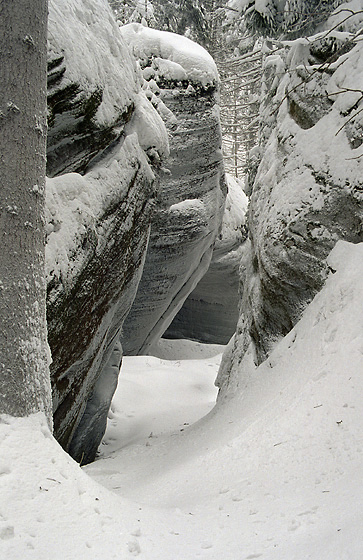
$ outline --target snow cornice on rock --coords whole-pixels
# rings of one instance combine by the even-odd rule
[[[145,66],[152,65],[155,70],[157,79],[179,82],[187,82],[206,88],[216,86],[219,81],[217,68],[213,59],[204,48],[185,37],[172,33],[149,28],[137,23],[132,23],[120,28],[123,36],[135,57]]]

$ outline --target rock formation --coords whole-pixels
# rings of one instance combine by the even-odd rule
[[[239,268],[247,237],[246,214],[248,200],[242,189],[241,183],[232,176],[227,175],[228,191],[221,232],[216,241],[213,252],[210,266],[196,287],[186,300],[170,326],[164,334],[164,338],[186,338],[206,343],[226,344],[234,334],[239,316]]]
[[[52,354],[51,376],[53,395],[55,437],[76,460],[85,463],[93,460],[105,428],[108,409],[115,389],[122,356],[120,333],[142,277],[140,289],[124,329],[124,342],[128,351],[144,350],[164,331],[185,299],[207,269],[221,224],[226,193],[216,95],[218,79],[214,62],[203,49],[185,38],[130,25],[124,35],[141,65],[137,67],[105,2],[90,0],[65,0],[61,6],[54,0],[50,2],[49,25],[48,105],[49,111],[47,205],[47,265],[48,295],[47,306],[49,341]],[[171,157],[164,120],[172,139]]]
[[[158,167],[168,151],[166,131],[161,119],[146,97],[140,91],[140,76],[106,3],[99,0],[86,0],[64,0],[61,4],[51,0],[49,8],[49,60],[48,91],[49,122],[48,145],[48,174],[52,177],[47,184],[47,264],[48,294],[47,307],[49,342],[52,354],[51,374],[54,414],[54,433],[59,442],[76,459],[84,463],[93,459],[104,430],[108,410],[116,384],[122,354],[118,339],[119,332],[133,300],[142,271],[149,236],[152,201],[156,194]]]
[[[259,164],[250,199],[248,226],[250,239],[245,266],[241,267],[243,291],[241,313],[236,335],[225,356],[218,380],[219,386],[229,386],[238,371],[238,366],[246,349],[252,341],[256,363],[260,363],[266,358],[276,342],[292,328],[306,306],[322,286],[328,272],[326,257],[340,238],[354,243],[363,241],[363,214],[362,175],[363,171],[362,140],[363,120],[362,105],[363,89],[361,79],[363,68],[363,48],[361,42],[355,41],[354,34],[335,35],[332,31],[332,35],[322,34],[309,41],[300,40],[267,58],[264,70],[264,88],[262,97],[260,143],[254,154],[259,153]]]
[[[218,75],[213,60],[202,48],[183,37],[146,28],[138,24],[131,24],[121,29],[123,34],[139,62],[143,72],[145,91],[164,119],[169,133],[170,156],[165,165],[168,169],[162,176],[143,274],[133,306],[124,324],[122,342],[125,354],[145,353],[152,343],[162,335],[190,293],[207,270],[211,259],[214,243],[221,226],[226,193],[225,179],[221,149],[221,138],[217,100]]]

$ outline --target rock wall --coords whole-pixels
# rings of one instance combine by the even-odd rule
[[[304,309],[324,283],[328,270],[326,257],[340,238],[355,243],[363,241],[363,209],[362,178],[363,169],[362,140],[363,121],[362,98],[363,47],[359,41],[355,41],[354,34],[342,35],[334,32],[330,35],[324,34],[309,40],[300,40],[267,58],[264,70],[264,88],[262,92],[260,143],[253,155],[259,154],[259,163],[251,194],[248,220],[249,244],[240,282],[243,286],[241,313],[236,334],[226,353],[217,382],[222,387],[233,387],[239,375],[239,364],[248,346],[252,343],[256,363],[260,363],[266,358],[277,341],[292,329]]]
[[[48,330],[53,362],[51,366],[55,437],[76,460],[85,463],[93,460],[105,428],[108,409],[115,389],[123,351],[120,342],[121,328],[124,333],[122,343],[128,353],[142,352],[161,335],[209,266],[215,240],[220,230],[226,194],[217,103],[218,78],[214,62],[204,50],[187,39],[133,25],[122,36],[104,0],[66,0],[61,4],[51,0],[49,17],[48,86],[49,132],[48,139],[47,228]],[[130,45],[140,65],[131,56],[126,44]],[[169,157],[168,133],[171,139],[171,149]]]
[[[242,184],[232,176],[227,175],[228,192],[221,231],[216,240],[210,265],[206,273],[186,300],[170,326],[164,334],[164,338],[186,338],[205,343],[222,344],[227,344],[235,331],[239,315],[239,272],[240,264],[245,248],[245,242],[247,238],[246,215],[248,200],[242,189]]]
[[[121,29],[139,62],[143,72],[145,92],[163,117],[169,134],[170,155],[165,164],[166,170],[162,176],[143,274],[133,306],[124,324],[122,342],[125,354],[136,354],[145,352],[164,332],[190,293],[208,269],[215,241],[220,231],[226,195],[226,189],[221,147],[221,136],[217,100],[218,76],[213,60],[202,48],[183,37],[146,28],[136,23]]]
[[[48,290],[47,309],[49,342],[52,354],[51,375],[53,398],[55,437],[76,460],[86,463],[93,459],[105,428],[107,413],[116,384],[122,354],[118,340],[120,329],[134,299],[143,268],[150,231],[150,222],[160,163],[169,151],[166,130],[158,114],[140,90],[141,79],[107,4],[102,0],[51,0],[49,7],[48,96],[49,118],[48,149],[48,174],[53,177],[47,181],[47,242],[46,251]]]

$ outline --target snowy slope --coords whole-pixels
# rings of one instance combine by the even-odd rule
[[[197,387],[201,388],[200,403],[203,411],[210,406],[211,387],[206,380],[208,367],[214,375],[219,360],[215,357],[191,361],[163,360],[162,367],[176,366],[168,389],[166,369],[157,371],[154,396],[155,429],[151,438],[139,431],[139,440],[122,448],[124,441],[114,441],[103,447],[101,459],[83,470],[112,491],[108,491],[90,478],[60,450],[36,417],[1,424],[0,503],[0,559],[127,559],[136,556],[150,560],[186,560],[200,558],[215,560],[240,560],[258,558],[266,560],[360,560],[363,555],[361,531],[363,521],[362,498],[363,451],[361,393],[363,386],[363,246],[339,242],[329,259],[332,272],[325,286],[306,310],[298,324],[276,347],[266,362],[255,368],[249,352],[242,363],[234,397],[222,399],[209,415],[192,426],[180,428],[181,416],[172,425],[171,414],[165,416],[165,396],[170,395],[179,368],[193,367],[194,390],[189,376],[184,387],[178,386],[179,398],[175,410],[185,407],[184,423],[188,423],[190,399],[195,404]],[[118,408],[122,399],[136,415],[129,418],[128,429],[144,421],[131,406],[137,395],[142,405],[142,392],[149,399],[153,385],[149,373],[160,358],[139,358],[137,363],[129,361],[116,398],[112,422],[121,421],[122,412]],[[111,424],[106,439],[115,434],[116,426]]]

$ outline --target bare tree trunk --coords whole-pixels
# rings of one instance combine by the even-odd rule
[[[0,249],[0,412],[16,416],[25,416],[37,411],[44,411],[51,424],[51,404],[46,327],[44,252],[44,218],[46,131],[46,82],[47,0],[3,0],[0,5]]]

